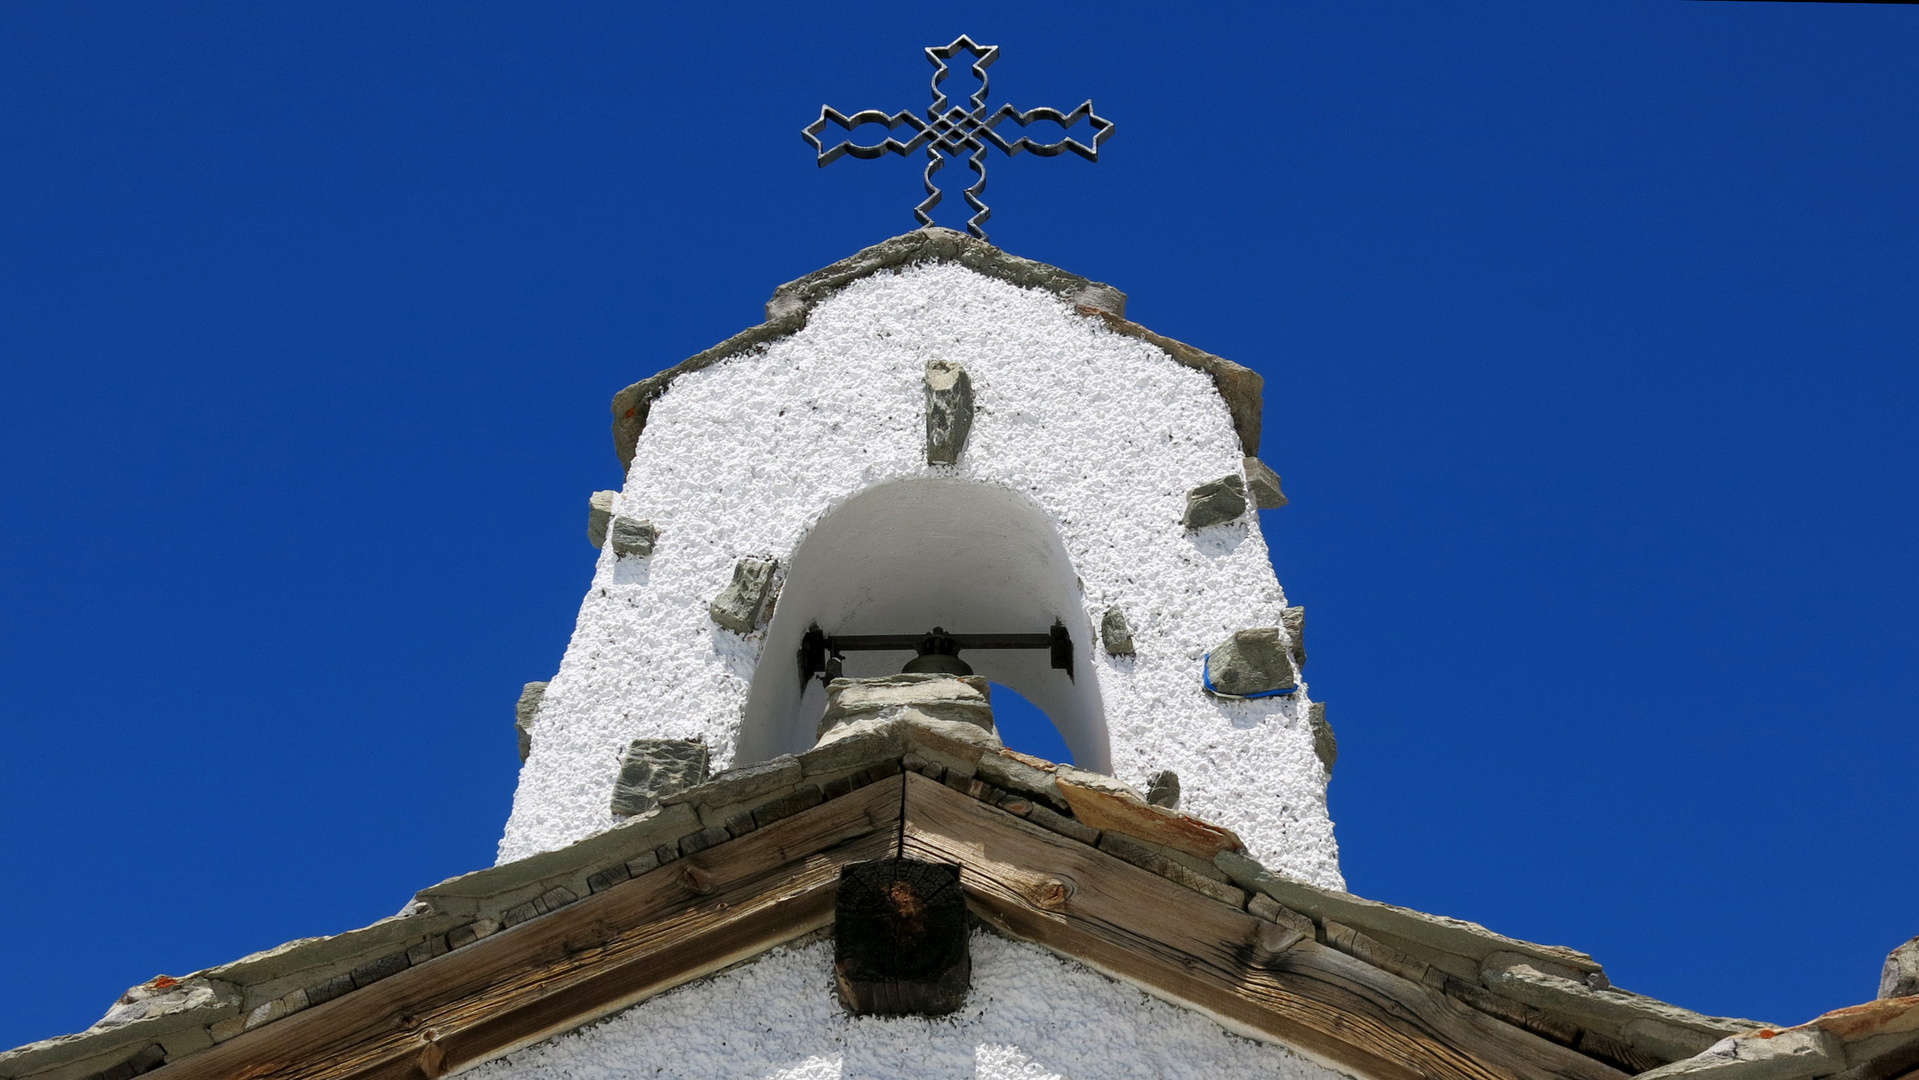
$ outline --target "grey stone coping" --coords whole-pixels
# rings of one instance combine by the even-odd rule
[[[768,321],[811,308],[827,296],[854,281],[888,269],[924,262],[951,262],[1018,286],[1045,289],[1076,305],[1090,306],[1124,317],[1127,295],[1114,287],[1078,276],[1047,264],[1018,257],[960,231],[931,226],[882,241],[847,258],[777,288],[765,307]]]
[[[623,467],[629,466],[652,404],[679,375],[709,367],[723,359],[749,353],[803,328],[815,304],[851,282],[887,270],[919,263],[954,263],[1017,286],[1044,289],[1062,298],[1082,314],[1103,319],[1111,330],[1154,344],[1181,364],[1208,372],[1226,402],[1246,455],[1257,456],[1260,436],[1262,377],[1248,368],[1152,332],[1124,318],[1126,296],[1120,290],[1039,262],[1018,257],[963,233],[934,226],[896,236],[778,288],[766,306],[766,321],[618,392],[612,402],[615,449]]]
[[[1507,952],[1495,952],[1482,960],[1480,982],[1498,994],[1552,1012],[1565,1015],[1587,1026],[1612,1027],[1623,1033],[1626,1026],[1640,1019],[1654,1020],[1716,1039],[1768,1026],[1762,1022],[1742,1019],[1705,1016],[1640,995],[1612,988],[1603,978],[1581,977],[1577,969],[1558,970],[1548,962]]]
[[[1688,1077],[1752,1080],[1785,1080],[1830,1075],[1845,1068],[1844,1050],[1839,1040],[1826,1032],[1813,1028],[1780,1032],[1764,1038],[1728,1038],[1695,1056],[1640,1074],[1649,1078]]]
[[[1267,894],[1281,904],[1319,920],[1329,918],[1370,932],[1381,932],[1470,959],[1476,964],[1497,952],[1514,952],[1586,973],[1603,971],[1601,965],[1587,954],[1561,946],[1541,945],[1503,936],[1476,923],[1424,913],[1320,887],[1273,873],[1245,856],[1228,853],[1217,856],[1216,863],[1237,885]]]
[[[879,678],[835,679],[827,686],[827,702],[818,725],[817,735],[827,737],[838,729],[910,717],[927,722],[963,722],[990,734],[995,731],[988,681],[982,677],[926,673],[903,673]]]
[[[723,806],[744,802],[773,793],[784,794],[794,789],[801,781],[804,769],[795,755],[783,755],[771,760],[718,774],[705,783],[660,800],[666,805],[689,803]]]
[[[1542,945],[1500,935],[1478,924],[1389,905],[1274,874],[1239,852],[1219,854],[1214,863],[1237,885],[1314,921],[1324,943],[1393,973],[1421,983],[1480,1010],[1634,1072],[1701,1052],[1719,1039],[1768,1028],[1763,1022],[1705,1015],[1611,986],[1601,966],[1587,954],[1560,946]]]
[[[239,991],[231,985],[203,978],[190,977],[155,986],[159,979],[130,990],[101,1021],[85,1031],[34,1042],[0,1055],[0,1077],[25,1077],[79,1065],[72,1075],[83,1077],[94,1064],[103,1072],[182,1029],[202,1028],[240,1013]],[[140,1016],[125,1016],[124,1007],[133,1003],[128,999],[143,999]]]
[[[1919,1070],[1919,994],[1881,999],[1828,1012],[1804,1024],[1789,1028],[1764,1027],[1717,1041],[1699,1053],[1642,1074],[1648,1080],[1804,1080],[1829,1076],[1835,1080],[1890,1080]]]
[[[331,975],[345,973],[373,959],[405,951],[428,936],[454,928],[460,920],[448,914],[421,912],[410,915],[396,915],[338,935],[300,939],[195,974],[245,988],[244,1008],[252,1009],[301,985],[320,982]]]
[[[1412,911],[1274,875],[1246,856],[1230,832],[1146,800],[1115,780],[1006,750],[992,732],[969,722],[914,715],[837,726],[815,749],[719,774],[643,814],[566,847],[452,878],[421,890],[403,914],[336,936],[299,940],[176,980],[163,978],[134,989],[94,1028],[0,1054],[0,1078],[7,1080],[123,1080],[562,908],[575,901],[908,769],[1187,887],[1197,902],[1224,902],[1271,923],[1275,950],[1311,928],[1324,943],[1487,1013],[1615,1063],[1664,1064],[1725,1035],[1759,1027],[1754,1022],[1707,1017],[1609,987],[1599,965],[1582,952],[1510,939],[1472,923]],[[1736,1080],[1798,1080],[1804,1076],[1742,1075]]]

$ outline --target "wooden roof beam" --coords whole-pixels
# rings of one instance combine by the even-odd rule
[[[288,1080],[428,1080],[564,1032],[831,924],[834,889],[842,865],[892,854],[902,798],[897,782],[879,782],[661,868],[150,1073],[157,1080],[271,1077]],[[1209,1016],[1234,1030],[1286,1044],[1375,1080],[1624,1080],[1626,1074],[1311,940],[1288,941],[1275,925],[908,772],[906,854],[959,864],[970,907],[990,924]]]

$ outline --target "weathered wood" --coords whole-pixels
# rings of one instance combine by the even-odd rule
[[[1261,962],[1263,921],[928,781],[911,784],[907,815],[907,853],[958,862],[974,909],[1009,933],[1041,944],[1160,994],[1211,1013],[1236,1028],[1263,1033],[1381,1080],[1622,1080],[1626,1074],[1495,1020],[1414,983],[1307,940]]]
[[[157,1080],[323,1080],[424,1078],[460,1068],[577,1026],[829,924],[840,866],[889,852],[898,820],[899,794],[892,785],[873,785],[740,838],[669,864],[541,918],[452,952],[350,994],[291,1016],[149,1074]]]
[[[939,1015],[952,1012],[964,1002],[970,979],[970,921],[958,865],[892,857],[843,867],[836,894],[835,935],[835,978],[842,1004],[855,1015]]]
[[[901,800],[898,787],[880,783],[851,793],[249,1033],[149,1074],[159,1080],[429,1080],[580,1025],[829,924],[841,867],[892,853]],[[914,774],[907,777],[906,854],[960,865],[969,906],[1000,928],[1214,1017],[1236,1030],[1278,1040],[1377,1080],[1625,1080],[1625,1074],[1399,977],[1247,914]]]

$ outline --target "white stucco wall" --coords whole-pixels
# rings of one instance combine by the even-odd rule
[[[947,1018],[851,1018],[843,1012],[833,991],[832,944],[824,941],[785,950],[662,995],[590,1027],[548,1040],[462,1074],[474,1080],[586,1080],[748,1078],[795,1080],[959,1080],[1180,1080],[1222,1077],[1281,1080],[1345,1080],[1345,1075],[1284,1048],[1235,1036],[1199,1014],[1171,1005],[1030,945],[977,933],[972,941],[973,977],[966,1004]]]
[[[621,513],[653,520],[661,532],[654,556],[643,561],[603,551],[562,666],[549,685],[500,850],[502,862],[559,846],[613,824],[607,808],[622,749],[634,737],[705,737],[719,769],[735,763],[747,701],[763,649],[769,677],[798,679],[792,649],[803,624],[776,611],[772,628],[745,638],[715,626],[706,612],[742,555],[776,556],[785,567],[826,515],[879,485],[933,479],[1000,488],[1051,526],[1077,580],[1070,588],[1049,570],[1037,609],[1006,613],[1009,620],[1050,614],[1067,622],[1079,646],[1079,682],[1045,686],[1045,669],[987,671],[983,652],[966,659],[1046,707],[1049,692],[1099,704],[1114,775],[1139,787],[1158,768],[1176,769],[1184,785],[1182,808],[1237,830],[1257,859],[1319,885],[1342,886],[1320,763],[1313,754],[1304,684],[1295,696],[1243,702],[1217,700],[1200,689],[1201,655],[1237,628],[1278,624],[1285,602],[1254,515],[1193,534],[1180,525],[1190,488],[1240,470],[1242,450],[1210,377],[1074,311],[1057,297],[943,263],[865,277],[819,303],[802,332],[676,380],[653,406],[621,496]],[[979,415],[957,466],[925,464],[922,371],[934,357],[961,362],[972,378]],[[877,595],[869,605],[833,608],[816,587],[808,604],[860,625],[824,625],[829,632],[922,632],[937,622],[954,632],[1043,631],[1048,626],[972,626],[953,621],[958,589],[950,581],[923,594],[925,619]],[[1138,657],[1108,658],[1089,632],[1115,603],[1132,623]],[[795,731],[767,731],[762,689],[747,747],[754,756],[804,747]],[[1009,555],[1043,545],[1015,529],[1001,537],[961,532],[953,544],[1003,544]],[[853,578],[870,553],[839,545]],[[1088,726],[1055,713],[1063,728]]]

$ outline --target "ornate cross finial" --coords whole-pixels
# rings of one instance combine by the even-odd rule
[[[1066,114],[1048,107],[1022,111],[1009,104],[987,113],[987,68],[998,59],[999,46],[978,46],[964,34],[949,45],[924,50],[936,70],[932,78],[933,101],[923,120],[906,109],[892,114],[879,110],[863,110],[849,116],[823,105],[819,118],[803,129],[803,138],[814,148],[821,168],[846,154],[865,159],[878,158],[890,152],[904,156],[924,147],[929,160],[923,176],[927,198],[913,210],[921,226],[933,224],[929,212],[944,198],[933,178],[949,157],[966,156],[978,180],[963,192],[965,200],[976,213],[967,222],[969,233],[983,240],[987,237],[981,226],[992,214],[979,197],[986,187],[985,153],[990,146],[1012,156],[1025,151],[1048,158],[1069,151],[1096,162],[1100,145],[1113,133],[1113,123],[1095,114],[1090,99]],[[994,129],[1005,120],[1023,127],[1037,121],[1050,121],[1068,129],[1084,117],[1094,131],[1090,146],[1067,136],[1056,142],[1037,142],[1023,136],[1009,142]],[[862,124],[881,123],[890,131],[904,126],[912,130],[913,136],[904,142],[890,137],[876,145],[858,145],[847,139],[827,148],[819,137],[830,122],[848,133]],[[972,57],[971,71],[979,80],[979,88],[960,109],[939,88],[950,72],[948,61],[963,50]]]

